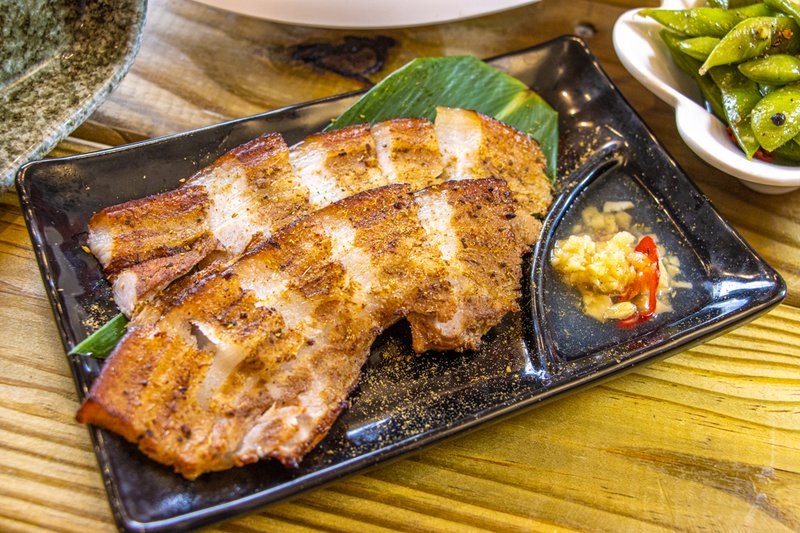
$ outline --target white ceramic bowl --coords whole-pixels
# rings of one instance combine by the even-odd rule
[[[662,26],[651,19],[638,15],[636,9],[625,13],[616,22],[613,31],[613,44],[620,61],[635,78],[666,103],[675,108],[676,124],[682,139],[700,157],[711,165],[737,178],[748,187],[759,192],[769,194],[782,194],[800,188],[800,168],[773,164],[757,160],[748,160],[728,136],[725,125],[703,107],[699,89],[693,79],[674,64],[669,51],[659,36]],[[702,4],[694,0],[664,0],[661,7],[665,9],[682,9]]]

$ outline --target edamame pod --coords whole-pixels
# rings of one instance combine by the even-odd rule
[[[700,7],[691,9],[679,10],[645,9],[640,10],[638,14],[650,17],[669,29],[691,36],[705,36],[722,37],[734,28],[743,18],[734,11],[717,8]]]
[[[643,9],[638,12],[641,16],[649,16],[671,30],[691,36],[707,36],[722,37],[726,34],[738,23],[748,18],[763,16],[774,16],[778,13],[762,2],[735,9],[728,9],[703,7],[679,10]]]
[[[778,20],[773,17],[753,17],[740,22],[729,32],[725,35],[711,52],[699,70],[701,75],[706,73],[711,67],[741,62],[760,55],[764,53],[771,43],[778,26]]]
[[[782,85],[800,80],[800,58],[794,56],[782,54],[776,54],[754,59],[738,65],[739,71],[748,78],[758,83],[774,85]]]
[[[761,93],[762,97],[780,88],[780,85],[764,84],[760,83],[758,84],[760,95]]]
[[[791,17],[778,14],[775,18],[777,22],[777,26],[770,46],[766,51],[767,54],[794,54],[800,51],[800,29]]]
[[[795,138],[791,141],[787,142],[775,149],[772,153],[775,158],[777,163],[781,163],[785,161],[791,164],[795,164],[800,161],[800,146]]]
[[[751,116],[752,128],[759,143],[766,151],[772,151],[793,138],[800,133],[800,84],[795,83],[776,90],[763,97],[752,110]]]
[[[759,16],[775,16],[779,13],[764,3],[757,3],[736,9],[730,9],[739,16],[740,20],[743,20],[747,18]]]
[[[764,4],[775,10],[790,16],[794,19],[796,23],[800,24],[800,4],[792,0],[764,0]]]
[[[759,0],[709,0],[709,3],[711,6],[725,9],[732,9],[750,5],[758,3]]]
[[[667,30],[661,30],[660,35],[670,52],[676,65],[692,77],[697,83],[703,97],[707,104],[707,108],[717,116],[720,120],[725,121],[725,113],[722,102],[722,96],[719,87],[711,80],[709,76],[701,76],[698,72],[701,62],[683,53],[678,47],[678,43],[681,41],[682,37],[674,33]]]
[[[726,65],[713,68],[709,70],[709,75],[719,88],[722,96],[722,100],[726,121],[734,135],[738,144],[749,160],[760,147],[750,123],[750,114],[754,107],[762,98],[756,83],[742,75],[735,66]]]
[[[720,39],[715,37],[695,37],[680,41],[677,45],[682,52],[691,57],[700,61],[704,61],[708,56],[715,46],[719,43]]]

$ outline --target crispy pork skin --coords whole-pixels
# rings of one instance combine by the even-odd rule
[[[354,194],[391,183],[409,183],[415,191],[444,181],[493,177],[505,179],[524,211],[541,217],[551,202],[550,184],[544,173],[544,157],[536,142],[505,124],[476,112],[462,109],[438,108],[435,124],[421,118],[392,119],[372,126],[358,125],[312,135],[290,149],[278,134],[265,135],[236,148],[190,178],[183,186],[173,191],[108,208],[95,215],[89,223],[89,244],[112,283],[116,303],[130,317],[140,305],[197,265],[238,257],[248,247],[268,238],[277,229],[306,214]]]
[[[308,212],[308,199],[302,188],[297,186],[290,166],[288,148],[280,135],[270,134],[253,140],[232,150],[190,178],[183,186],[171,191],[107,208],[94,215],[89,223],[89,246],[97,256],[112,284],[115,301],[128,317],[142,300],[158,292],[171,282],[185,274],[214,252],[227,257],[234,257],[242,253],[254,238],[263,235],[269,236],[275,229]]]
[[[357,382],[373,341],[382,330],[404,317],[411,323],[414,349],[476,349],[483,334],[507,313],[518,309],[522,257],[539,234],[536,220],[521,213],[504,180],[485,179],[445,182],[416,193],[407,184],[386,186],[342,199],[283,228],[233,262],[175,290],[158,318],[133,324],[106,363],[78,413],[79,421],[109,428],[137,444],[143,452],[189,478],[269,457],[293,467],[327,434]]]
[[[94,215],[89,223],[89,244],[108,276],[114,276],[125,269],[150,260],[179,254],[208,235],[207,214],[209,199],[203,187],[186,186],[158,195],[135,200],[107,208]]]

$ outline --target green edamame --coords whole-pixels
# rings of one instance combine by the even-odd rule
[[[764,4],[770,8],[790,16],[794,19],[796,23],[800,24],[800,4],[792,0],[764,0]]]
[[[772,85],[782,85],[793,82],[800,81],[800,57],[782,54],[776,54],[754,59],[738,65],[739,71],[748,78],[758,83]]]
[[[709,0],[709,3],[711,6],[725,9],[732,9],[746,6],[758,3],[760,0]]]
[[[733,11],[717,8],[700,7],[691,9],[679,10],[641,9],[638,14],[652,18],[664,26],[677,32],[696,37],[701,36],[723,37],[737,25],[744,18]]]
[[[752,158],[760,146],[751,126],[750,114],[753,109],[762,98],[756,83],[742,75],[735,66],[728,65],[711,68],[708,73],[721,92],[724,113],[726,120],[740,147],[748,159]]]
[[[778,14],[778,12],[768,6],[764,3],[754,3],[754,4],[736,9],[730,9],[735,13],[743,20],[747,18],[759,16],[774,16]]]
[[[725,35],[711,52],[699,70],[701,75],[706,73],[711,67],[741,62],[748,59],[756,57],[764,53],[771,43],[778,26],[777,18],[771,17],[752,17],[739,23]]]
[[[772,152],[775,157],[776,155],[776,162],[783,163],[797,164],[800,160],[800,144],[799,146],[796,138],[786,143],[785,143],[777,148]]]
[[[737,24],[745,19],[760,16],[773,16],[777,13],[764,3],[757,3],[737,9],[727,9],[703,7],[679,10],[643,9],[639,11],[640,15],[652,18],[666,27],[674,31],[695,37],[705,36],[722,37],[726,34]]]
[[[751,114],[752,128],[759,143],[766,151],[772,151],[796,136],[800,133],[800,83],[787,85],[768,94],[761,99],[753,109]]]
[[[689,74],[698,84],[707,108],[727,124],[735,140],[748,159],[755,157],[779,163],[800,165],[800,0],[768,0],[736,9],[696,8],[678,11],[650,10],[639,11],[667,26],[660,34],[677,66]],[[713,0],[715,6],[731,7],[740,0]]]
[[[794,54],[800,52],[800,29],[792,18],[782,15],[776,15],[777,26],[773,39],[773,41],[765,53],[770,54],[778,53],[783,54]]]
[[[708,36],[691,38],[680,41],[677,45],[682,52],[691,57],[700,61],[704,61],[715,47],[719,43],[720,39],[715,37],[709,37]]]
[[[761,93],[762,97],[780,88],[780,85],[764,84],[760,83],[758,84],[760,95]]]
[[[667,30],[661,30],[660,35],[670,52],[677,66],[693,78],[699,86],[702,95],[711,111],[721,120],[725,121],[725,113],[722,101],[722,96],[719,87],[711,80],[709,76],[701,76],[698,72],[701,62],[683,53],[678,46],[682,38],[681,36]]]

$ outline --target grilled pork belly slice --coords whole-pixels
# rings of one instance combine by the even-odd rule
[[[372,134],[375,140],[379,165],[387,183],[409,183],[413,190],[420,190],[440,182],[444,181],[442,160],[434,127],[430,121],[417,118],[402,118],[381,122],[372,126]]]
[[[447,182],[413,194],[410,185],[390,185],[346,198],[292,223],[227,266],[189,284],[172,299],[157,320],[133,324],[105,364],[78,413],[78,421],[108,427],[138,445],[143,452],[189,478],[271,457],[293,467],[325,436],[344,406],[378,333],[405,316],[410,321],[414,349],[476,349],[481,336],[508,312],[518,310],[522,257],[539,234],[536,220],[521,212],[503,180],[485,179]]]
[[[438,107],[435,126],[444,166],[445,179],[473,179],[491,177],[504,179],[519,203],[522,209],[536,216],[542,216],[546,214],[552,200],[550,183],[545,173],[546,164],[544,155],[537,142],[526,135],[497,120],[477,112],[469,110]]]
[[[208,235],[206,219],[209,200],[203,187],[186,186],[155,196],[135,200],[107,208],[96,214],[90,219],[88,244],[108,275],[113,276],[135,265],[157,258],[176,255],[188,249]]]
[[[259,235],[269,236],[275,229],[308,212],[308,197],[304,190],[297,186],[289,161],[289,149],[279,134],[270,134],[253,140],[232,150],[190,178],[185,185],[175,190],[125,203],[105,209],[93,216],[89,223],[89,244],[111,281],[115,301],[123,313],[129,317],[141,300],[161,290],[174,280],[184,275],[214,252],[224,257],[236,257]]]
[[[361,191],[381,186],[387,184],[378,166],[375,145],[368,125],[358,125],[325,133],[317,133],[308,137],[292,149],[290,156],[293,171],[309,191],[309,204],[311,209],[318,209]]]
[[[446,180],[497,177],[507,181],[524,211],[543,216],[551,200],[550,184],[544,173],[544,158],[536,142],[508,126],[476,112],[460,109],[439,108],[435,125],[423,118],[394,119],[371,126],[359,125],[312,135],[289,150],[279,134],[266,135],[235,149],[189,179],[185,185],[173,191],[108,208],[95,215],[89,223],[89,244],[111,280],[116,303],[128,317],[139,305],[189,270],[214,258],[224,260],[237,257],[249,246],[266,238],[290,221],[355,193],[391,183],[409,183],[415,191]]]

